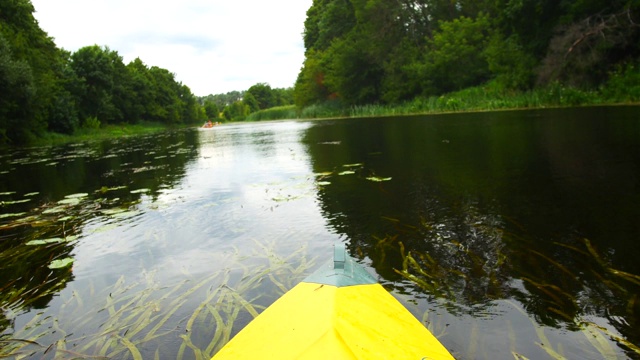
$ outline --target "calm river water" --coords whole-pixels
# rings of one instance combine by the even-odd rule
[[[599,107],[587,108],[408,117],[236,124],[57,147],[2,150],[0,162],[0,355],[33,358],[101,357],[119,359],[208,358],[261,311],[330,257],[333,243],[341,242],[459,359],[640,359],[640,107]]]

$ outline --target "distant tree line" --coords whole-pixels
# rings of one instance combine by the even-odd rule
[[[637,66],[640,55],[640,0],[585,0],[581,1],[537,0],[314,0],[307,13],[304,32],[305,60],[295,85],[294,96],[296,105],[300,107],[335,101],[348,105],[403,102],[419,97],[429,97],[484,84],[506,90],[525,90],[554,83],[584,88],[594,88],[601,85],[615,68]]]
[[[149,67],[138,58],[126,65],[116,51],[95,45],[82,48],[73,53],[58,48],[51,37],[41,29],[33,15],[34,8],[30,0],[0,0],[0,144],[15,144],[24,143],[45,132],[72,133],[80,127],[96,127],[102,124],[135,123],[141,121],[150,121],[168,124],[180,124],[200,121],[206,118],[204,111],[188,87],[175,80],[175,76],[170,71],[155,66]]]
[[[204,108],[208,118],[212,120],[219,119],[224,121],[228,120],[241,121],[246,119],[248,115],[258,111],[280,106],[293,105],[293,88],[272,88],[268,83],[257,83],[245,91],[234,91],[223,94],[210,95],[199,98],[201,104]]]

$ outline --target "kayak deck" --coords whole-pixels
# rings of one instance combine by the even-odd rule
[[[346,254],[343,245],[337,245],[334,260],[323,267],[285,294],[250,323],[214,356],[214,360],[227,359],[390,359],[454,359],[445,347],[403,306],[357,263]]]

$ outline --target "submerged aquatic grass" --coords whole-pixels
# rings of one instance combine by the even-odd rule
[[[315,264],[314,259],[308,259],[304,245],[284,258],[277,254],[274,243],[266,244],[255,240],[256,249],[251,256],[242,255],[237,251],[229,256],[232,265],[207,276],[194,276],[170,285],[160,285],[154,278],[154,273],[144,274],[143,280],[137,281],[121,276],[113,285],[99,289],[93,284],[86,289],[77,289],[63,292],[61,296],[62,304],[57,314],[48,314],[44,311],[36,313],[24,327],[7,332],[0,337],[0,357],[74,357],[108,359],[113,358],[123,358],[144,359],[155,353],[165,356],[174,351],[177,358],[211,358],[239,329],[238,322],[248,316],[253,319],[272,302],[295,285]],[[88,304],[83,299],[93,292],[99,292],[104,300],[97,304]],[[89,324],[102,317],[103,321],[96,329]],[[275,293],[264,290],[272,288],[264,283],[272,283],[279,292]],[[166,342],[178,345],[172,350],[165,347]],[[66,329],[75,329],[75,333],[68,333]]]
[[[470,240],[457,242],[454,237],[465,238],[466,234],[443,234],[442,228],[425,219],[420,226],[402,226],[397,219],[384,218],[403,230],[404,235],[419,233],[439,245],[430,251],[407,247],[399,235],[376,238],[376,248],[384,259],[386,252],[399,253],[402,263],[394,271],[413,287],[454,314],[471,314],[475,317],[486,309],[500,308],[500,304],[506,304],[527,319],[537,337],[533,342],[551,359],[569,359],[576,356],[567,352],[561,343],[556,344],[549,337],[550,332],[560,328],[584,335],[574,343],[590,358],[612,359],[620,357],[621,352],[626,352],[631,358],[640,357],[640,347],[623,334],[633,333],[629,327],[637,315],[639,276],[612,268],[589,239],[576,239],[574,243],[555,243],[554,256],[534,249],[515,246],[506,254],[501,246],[477,248]],[[527,242],[501,228],[471,217],[466,219],[471,225],[469,231],[484,238],[486,243],[498,243],[490,240],[498,238],[503,242]],[[471,342],[468,348],[458,352],[464,358],[490,358],[489,353],[479,355],[480,347],[474,341],[481,342],[471,326],[466,337]],[[573,262],[585,264],[592,270],[588,277],[554,258],[563,250],[571,252]],[[526,351],[520,348],[524,339],[512,338],[510,348],[515,359],[527,359]],[[520,258],[537,266],[526,270],[514,268]],[[605,317],[610,324],[595,323],[593,317]],[[508,279],[501,274],[520,272],[519,277]],[[514,330],[509,328],[510,318],[505,331],[511,337]],[[488,298],[483,300],[474,295],[480,292]],[[580,295],[590,293],[590,299]]]

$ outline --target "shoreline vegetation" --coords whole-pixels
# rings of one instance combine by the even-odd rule
[[[279,120],[303,120],[397,116],[414,116],[456,113],[518,110],[591,106],[640,106],[640,72],[633,67],[621,74],[613,74],[609,82],[598,90],[583,90],[555,83],[549,86],[526,91],[513,91],[507,92],[495,90],[490,82],[484,86],[474,87],[451,93],[427,98],[419,98],[400,104],[378,104],[345,106],[336,100],[299,109],[295,105],[279,106],[257,111],[248,115],[244,120],[232,122],[240,123]],[[94,128],[82,128],[71,134],[47,133],[28,145],[36,146],[58,145],[67,143],[100,140],[125,136],[141,135],[174,129],[181,129],[201,125],[197,124],[187,124],[176,126],[153,122],[142,122],[135,124],[111,124]]]
[[[275,107],[250,114],[245,121],[256,121],[290,119],[316,119],[391,116],[431,115],[449,113],[517,110],[590,106],[640,105],[640,68],[632,66],[613,74],[605,85],[595,90],[585,90],[563,85],[557,82],[545,87],[524,91],[501,91],[492,83],[438,96],[416,98],[407,102],[396,104],[376,104],[344,106],[337,100],[311,105],[300,110],[295,105]]]
[[[64,134],[52,132],[48,132],[31,141],[27,146],[52,146],[91,141],[99,141],[122,137],[142,135],[155,133],[172,129],[181,129],[195,126],[193,124],[177,126],[154,122],[141,122],[137,124],[111,124],[102,126],[99,128],[84,128],[76,130],[73,134]]]
[[[72,52],[59,48],[33,17],[35,10],[30,0],[20,0],[7,3],[19,10],[15,16],[0,19],[0,111],[0,147],[46,145],[147,133],[168,129],[198,126],[206,121],[221,122],[387,116],[623,104],[640,104],[640,4],[624,0],[576,2],[545,1],[535,6],[533,1],[459,2],[454,8],[448,1],[430,0],[417,2],[412,6],[380,0],[366,2],[323,0],[314,1],[307,12],[303,36],[305,58],[295,83],[291,88],[273,88],[267,83],[258,83],[245,90],[198,97],[169,70],[147,65],[139,57],[126,64],[116,50],[96,45],[84,47]]]

